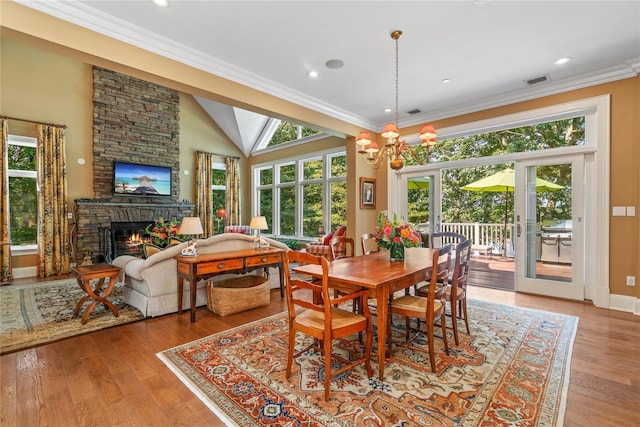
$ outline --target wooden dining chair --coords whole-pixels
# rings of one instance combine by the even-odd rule
[[[340,304],[360,298],[366,300],[368,292],[364,289],[332,299],[328,282],[328,262],[325,258],[295,251],[287,251],[285,259],[286,289],[289,326],[288,355],[286,371],[286,378],[290,377],[294,358],[314,347],[324,355],[325,375],[324,373],[325,401],[329,398],[331,378],[364,364],[369,378],[374,374],[370,364],[370,359],[373,337],[371,312],[365,304],[361,313],[353,312],[336,307]],[[333,353],[333,340],[364,332],[366,332],[365,346],[362,358],[352,361]],[[291,277],[290,263],[322,265],[322,277],[320,281],[313,282]],[[313,338],[313,342],[295,353],[295,338],[298,331]],[[340,363],[340,368],[332,370],[332,359]],[[318,299],[309,297],[309,290],[313,294],[319,294],[323,297]],[[325,303],[315,303],[316,300]]]
[[[454,338],[456,346],[459,346],[458,319],[463,319],[465,323],[467,334],[470,334],[467,309],[467,285],[470,262],[470,258],[472,250],[472,241],[469,239],[461,243],[456,247],[455,256],[452,262],[452,272],[451,277],[447,283],[442,288],[445,294],[445,298],[448,302]],[[417,290],[417,295],[426,296],[429,291],[426,287],[422,287]]]
[[[355,244],[354,239],[344,236],[340,236],[332,238],[331,245],[332,259],[338,259],[347,257],[351,257],[355,256]]]
[[[363,255],[367,255],[379,252],[379,248],[375,239],[375,235],[372,233],[366,233],[361,236],[361,240],[362,250]]]
[[[454,249],[460,243],[468,239],[465,236],[459,233],[451,232],[435,232],[430,235],[430,248],[437,248],[445,246],[447,244],[452,244]]]
[[[449,352],[446,331],[446,320],[444,292],[437,292],[437,283],[439,279],[446,281],[449,274],[448,268],[450,264],[451,252],[451,247],[448,245],[443,248],[435,250],[433,254],[433,262],[428,286],[429,291],[427,296],[405,295],[391,301],[389,307],[388,327],[387,331],[388,353],[392,353],[392,345],[391,320],[393,314],[404,316],[406,328],[404,344],[397,344],[419,351],[423,350],[410,344],[411,339],[410,318],[418,319],[418,329],[420,325],[419,320],[425,320],[431,369],[435,374],[435,336],[434,332],[436,320],[440,321],[445,352],[449,356]]]

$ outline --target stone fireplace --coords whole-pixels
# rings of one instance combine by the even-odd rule
[[[93,199],[94,200],[75,200],[74,213],[76,221],[75,244],[76,259],[81,260],[86,249],[92,250],[94,262],[110,262],[116,256],[126,254],[137,256],[131,244],[131,251],[126,253],[126,242],[119,249],[112,235],[114,228],[120,229],[119,239],[125,236],[129,236],[136,230],[143,230],[149,224],[154,223],[161,217],[168,221],[175,219],[179,221],[185,217],[193,215],[194,206],[187,203],[165,204],[125,203],[105,202]]]
[[[123,250],[112,235],[113,228],[134,228],[156,222],[160,216],[167,221],[193,215],[194,206],[187,201],[180,201],[179,93],[175,90],[99,67],[93,67],[93,157],[92,166],[94,199],[77,199],[74,204],[74,216],[73,243],[76,263],[81,261],[86,251],[93,252],[93,262],[109,262]],[[140,164],[170,167],[172,186],[171,197],[147,197],[114,195],[113,161],[123,161]]]

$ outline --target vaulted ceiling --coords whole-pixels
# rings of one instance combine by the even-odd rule
[[[395,45],[389,34],[395,29],[405,32],[399,41],[399,125],[406,126],[637,75],[640,69],[640,1],[199,1],[169,0],[169,7],[162,8],[149,1],[17,1],[22,4],[107,35],[364,128],[378,130],[395,116]],[[248,155],[262,134],[269,118],[197,97],[200,103],[234,142]],[[565,56],[572,59],[559,66],[553,62]],[[319,75],[313,79],[307,75],[315,70]]]

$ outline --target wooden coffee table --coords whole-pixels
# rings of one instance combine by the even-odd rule
[[[83,325],[87,323],[88,318],[91,313],[100,302],[111,310],[115,317],[119,316],[118,312],[115,306],[107,299],[111,294],[116,283],[117,277],[121,270],[121,268],[108,264],[96,264],[85,266],[77,266],[71,269],[71,273],[76,276],[79,287],[88,294],[80,299],[74,311],[73,317],[77,317],[84,303],[89,300],[93,300],[84,313],[81,322]],[[91,281],[90,280],[99,279],[92,288]],[[108,279],[107,287],[103,289],[105,279]]]

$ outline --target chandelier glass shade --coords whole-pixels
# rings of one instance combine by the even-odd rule
[[[411,158],[416,162],[422,164],[427,163],[436,143],[436,132],[433,124],[424,124],[419,134],[421,142],[420,146],[425,149],[420,152],[400,138],[398,127],[398,109],[399,68],[398,41],[403,31],[396,30],[391,33],[391,37],[395,42],[395,118],[395,122],[387,123],[383,129],[380,135],[386,139],[386,143],[381,149],[375,140],[371,138],[369,132],[365,131],[361,131],[356,139],[356,144],[360,146],[359,152],[362,156],[362,160],[367,164],[375,168],[379,168],[387,157],[389,160],[389,165],[392,169],[397,170],[401,169],[405,163],[405,159]]]

